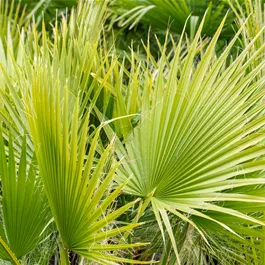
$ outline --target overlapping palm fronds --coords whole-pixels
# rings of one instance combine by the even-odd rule
[[[0,232],[0,258],[18,264],[45,263],[50,257],[30,259],[29,252],[35,249],[35,254],[40,252],[40,240],[50,232],[46,228],[53,216],[54,238],[46,237],[42,245],[52,239],[51,250],[44,253],[54,253],[60,264],[70,264],[69,256],[75,254],[80,264],[151,264],[150,260],[159,261],[161,265],[204,265],[218,261],[222,265],[242,264],[260,265],[264,260],[264,212],[265,208],[264,187],[265,181],[264,136],[265,120],[264,113],[265,79],[263,75],[265,44],[261,3],[257,0],[253,6],[248,0],[241,9],[239,0],[232,8],[238,19],[243,17],[240,29],[224,50],[216,51],[219,39],[231,34],[226,24],[231,24],[231,12],[221,21],[210,17],[226,13],[227,1],[221,1],[219,6],[203,1],[141,1],[141,6],[134,6],[138,1],[128,1],[128,11],[119,21],[135,26],[141,18],[151,24],[159,9],[161,14],[157,28],[167,27],[169,14],[173,20],[171,27],[173,33],[181,34],[177,42],[169,33],[165,34],[163,43],[156,37],[157,54],[152,54],[150,38],[143,47],[144,57],[133,51],[126,58],[118,57],[114,46],[110,51],[102,33],[107,3],[99,0],[78,2],[78,6],[60,20],[56,18],[51,32],[44,21],[32,21],[25,36],[23,26],[24,16],[20,20],[18,14],[24,14],[12,5],[1,2],[1,30],[0,55],[1,63],[0,92],[1,106],[0,168],[2,205]],[[231,57],[231,51],[244,36],[237,56]],[[41,1],[38,9],[55,2]],[[113,8],[124,4],[118,0],[111,3]],[[208,43],[202,40],[205,35],[212,36]],[[143,243],[148,241],[153,244],[148,247]],[[258,24],[257,30],[252,31],[252,26]],[[132,229],[137,229],[135,235],[130,234]],[[195,11],[188,21],[191,9]],[[186,38],[187,31],[191,38]],[[138,227],[142,221],[145,225]]]
[[[54,33],[51,38],[44,25],[40,35],[37,29],[37,25],[33,22],[25,40],[23,38],[23,27],[18,48],[18,57],[16,60],[13,52],[8,51],[8,59],[10,67],[5,67],[3,62],[1,71],[3,84],[0,89],[1,99],[4,105],[0,110],[1,118],[9,125],[9,129],[12,130],[13,135],[23,134],[23,132],[29,132],[29,128],[22,99],[22,93],[29,85],[31,81],[31,75],[28,80],[21,76],[21,68],[27,69],[35,58],[42,57],[47,63],[51,64],[54,70],[53,74],[57,75],[63,87],[67,85],[76,96],[80,93],[80,116],[88,110],[87,105],[93,92],[96,96],[98,93],[94,86],[90,72],[96,72],[100,71],[100,57],[97,50],[102,24],[105,4],[103,1],[99,10],[95,2],[90,1],[85,5],[79,5],[78,10],[73,10],[69,19],[63,19],[62,24],[56,23],[54,27]],[[28,153],[30,157],[33,153],[34,148],[30,136],[28,140]],[[73,100],[69,104],[69,109],[73,108]],[[20,137],[15,139],[19,141]]]
[[[200,62],[196,65],[195,49],[201,33],[202,23],[188,52],[184,65],[180,69],[180,46],[176,47],[174,57],[168,65],[166,61],[161,60],[157,73],[146,73],[143,103],[141,110],[141,121],[125,141],[125,150],[121,144],[116,148],[118,154],[125,157],[123,169],[119,171],[120,182],[130,179],[125,192],[146,198],[144,206],[151,204],[161,231],[167,230],[177,257],[177,264],[181,264],[178,258],[178,251],[172,229],[169,220],[168,213],[172,213],[195,227],[200,235],[207,241],[207,226],[202,223],[211,223],[216,224],[220,231],[225,230],[237,236],[252,234],[244,224],[237,231],[236,223],[256,224],[263,225],[262,221],[246,214],[241,206],[248,202],[259,203],[262,209],[265,201],[258,190],[249,195],[247,187],[260,184],[264,184],[264,155],[263,132],[264,125],[263,104],[257,104],[264,96],[264,90],[261,89],[264,84],[264,77],[256,81],[255,77],[265,65],[263,61],[253,69],[251,73],[247,73],[248,66],[264,51],[264,45],[260,47],[252,57],[248,58],[248,52],[259,35],[258,34],[233,63],[226,67],[227,58],[231,48],[241,32],[239,32],[220,57],[216,58],[214,50],[218,38],[223,26],[224,20],[205,52],[201,54]],[[249,207],[248,212],[256,211],[256,206]],[[235,204],[221,204],[234,200]],[[238,190],[235,187],[246,187]],[[154,88],[150,95],[150,87]],[[169,64],[170,71],[166,71]]]
[[[25,57],[22,68],[15,64],[16,75],[12,78],[3,70],[8,89],[8,93],[3,89],[1,94],[5,102],[4,107],[8,108],[11,115],[10,124],[22,124],[32,140],[28,142],[29,145],[33,144],[45,191],[61,240],[60,254],[62,264],[69,264],[68,250],[74,251],[89,260],[102,264],[118,264],[118,262],[127,262],[136,264],[147,264],[151,263],[131,260],[109,253],[124,249],[145,245],[141,243],[131,244],[101,244],[113,237],[119,236],[123,231],[128,231],[139,225],[135,224],[110,229],[114,220],[137,202],[136,200],[110,213],[107,212],[122,189],[124,185],[119,186],[110,193],[111,184],[119,163],[114,161],[108,168],[108,160],[113,161],[111,145],[104,150],[99,159],[97,152],[100,129],[92,141],[92,135],[88,135],[89,114],[96,102],[101,88],[92,78],[90,74],[93,68],[97,75],[101,68],[101,63],[97,64],[99,57],[97,47],[101,29],[103,16],[106,3],[99,1],[90,1],[80,4],[77,10],[73,11],[69,21],[64,20],[60,28],[56,24],[52,43],[43,25],[41,38],[36,31],[36,27],[33,27],[34,40],[33,44],[34,56]],[[23,47],[26,55],[29,51],[27,42]],[[12,109],[13,102],[17,103],[16,108]]]

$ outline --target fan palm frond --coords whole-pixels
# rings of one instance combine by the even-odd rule
[[[124,259],[101,253],[101,251],[108,251],[141,245],[143,244],[125,245],[106,245],[97,244],[109,237],[114,236],[137,225],[131,225],[106,232],[100,232],[104,227],[109,225],[115,218],[122,214],[137,201],[132,202],[113,212],[104,216],[105,212],[124,186],[123,184],[105,197],[106,190],[109,186],[120,163],[112,163],[111,169],[106,167],[106,163],[111,151],[111,146],[107,147],[95,164],[97,142],[99,134],[99,129],[92,142],[88,155],[86,156],[88,120],[88,115],[83,123],[78,117],[79,111],[77,99],[73,109],[69,109],[69,102],[72,102],[72,96],[66,87],[62,97],[59,80],[50,80],[51,74],[46,72],[47,67],[41,63],[35,70],[32,86],[29,91],[26,103],[30,130],[36,151],[36,154],[49,204],[62,239],[63,248],[70,249],[89,259],[106,265],[108,260],[112,262],[127,261]],[[147,263],[140,263],[137,260],[136,264],[149,264]],[[83,126],[78,126],[81,121]],[[134,263],[132,260],[127,262]]]
[[[55,25],[53,43],[43,26],[41,39],[38,34],[34,34],[34,61],[32,56],[23,61],[23,67],[16,66],[16,75],[14,79],[3,70],[9,93],[2,89],[2,95],[5,100],[5,107],[17,103],[15,111],[10,108],[14,125],[18,117],[18,123],[22,123],[32,140],[49,205],[61,237],[61,263],[68,263],[68,250],[71,250],[89,259],[102,264],[116,264],[120,262],[125,262],[141,264],[149,264],[149,262],[141,262],[107,254],[118,249],[125,249],[144,245],[139,243],[133,244],[106,245],[101,243],[112,237],[116,236],[124,231],[133,229],[138,223],[105,231],[115,219],[137,202],[136,200],[108,214],[107,211],[124,186],[124,184],[115,189],[109,194],[107,192],[118,167],[119,163],[113,161],[109,169],[107,165],[112,153],[111,145],[104,150],[99,158],[97,151],[98,145],[99,129],[95,134],[94,138],[88,135],[89,114],[97,99],[101,86],[98,87],[98,91],[94,89],[96,82],[92,80],[90,74],[94,66],[98,72],[97,66],[101,69],[101,64],[94,65],[97,59],[97,44],[102,24],[103,16],[106,4],[101,1],[87,1],[79,5],[77,11],[73,10],[69,21],[64,20],[61,26],[61,34]],[[73,57],[77,58],[77,62],[72,62]]]
[[[264,207],[264,197],[254,194],[250,195],[242,188],[238,194],[236,187],[246,187],[252,185],[264,184],[264,154],[263,133],[265,122],[262,112],[264,107],[260,100],[264,98],[264,92],[261,88],[265,83],[264,77],[255,81],[255,77],[265,65],[263,61],[248,74],[247,67],[264,51],[264,45],[260,47],[252,57],[247,58],[248,51],[262,32],[258,34],[232,64],[225,66],[230,50],[240,34],[239,32],[220,57],[216,58],[214,49],[225,21],[223,21],[205,52],[201,54],[201,60],[195,65],[195,48],[200,37],[203,21],[189,49],[184,65],[180,69],[180,46],[176,47],[174,56],[170,64],[170,72],[165,75],[166,61],[160,60],[159,69],[155,74],[146,74],[143,103],[141,111],[141,121],[125,141],[125,150],[122,144],[117,145],[117,155],[125,156],[123,167],[119,171],[118,181],[124,181],[130,179],[125,189],[127,193],[145,198],[146,204],[151,203],[158,223],[162,233],[165,227],[172,241],[179,265],[178,251],[169,218],[167,213],[172,213],[194,226],[207,243],[206,232],[189,216],[197,216],[208,222],[216,223],[220,228],[238,236],[243,233],[237,233],[222,216],[231,216],[235,223],[241,219],[248,223],[263,225],[264,222],[241,211],[239,207],[249,201],[259,203],[260,207]],[[226,201],[236,201],[238,208],[221,206]],[[244,233],[248,235],[248,228],[244,227]],[[150,102],[150,87],[153,88]]]

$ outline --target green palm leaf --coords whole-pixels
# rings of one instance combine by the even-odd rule
[[[230,50],[240,33],[238,33],[220,57],[216,58],[214,50],[218,38],[223,26],[224,20],[205,52],[201,54],[201,59],[197,66],[193,65],[196,58],[195,48],[198,44],[203,22],[200,27],[189,50],[184,64],[179,71],[180,59],[180,46],[176,47],[174,57],[170,63],[170,73],[165,72],[166,64],[165,60],[160,60],[158,71],[154,74],[145,74],[149,77],[146,81],[141,116],[141,122],[125,140],[125,150],[121,144],[117,145],[117,154],[124,156],[123,168],[119,172],[119,181],[130,179],[125,189],[127,193],[140,196],[152,201],[152,207],[161,230],[165,227],[169,234],[178,258],[178,252],[168,216],[169,211],[183,219],[187,216],[196,216],[216,224],[233,234],[238,235],[228,222],[211,216],[212,212],[227,215],[252,223],[263,225],[263,222],[231,207],[224,207],[218,202],[231,201],[237,202],[238,206],[250,201],[264,205],[264,198],[260,196],[246,195],[243,188],[239,193],[230,189],[265,183],[263,171],[265,166],[263,137],[265,121],[263,113],[264,105],[259,102],[265,94],[261,89],[264,84],[264,78],[255,80],[256,76],[264,66],[263,62],[256,66],[251,73],[247,73],[247,67],[264,51],[264,44],[251,58],[246,58],[248,52],[259,35],[257,35],[236,60],[230,65],[226,67],[226,61]],[[203,230],[195,226],[199,233],[204,234]],[[153,89],[150,95],[150,82]]]
[[[8,147],[8,153],[6,154],[5,148],[2,135],[1,134],[0,145],[1,163],[0,170],[2,189],[2,213],[3,225],[1,228],[1,237],[4,242],[0,251],[2,259],[14,260],[14,257],[21,258],[32,250],[41,239],[41,235],[44,231],[51,218],[48,209],[47,204],[42,187],[36,173],[36,166],[33,161],[29,166],[26,159],[26,142],[25,137],[19,162],[15,161],[13,146],[11,137],[9,138]],[[6,253],[6,245],[15,256],[13,257]]]
[[[62,243],[61,251],[62,263],[67,262],[67,250],[71,250],[89,259],[105,264],[109,261],[113,263],[128,260],[111,255],[102,255],[109,248],[96,246],[106,239],[107,233],[101,231],[107,229],[113,221],[133,205],[136,201],[130,203],[108,214],[107,211],[124,186],[124,183],[108,195],[112,180],[120,163],[113,162],[111,145],[104,150],[99,159],[97,151],[100,129],[95,133],[95,137],[90,144],[91,136],[88,136],[89,111],[95,104],[100,88],[90,97],[94,85],[89,80],[89,74],[97,56],[97,43],[102,22],[96,20],[104,14],[104,2],[89,2],[79,5],[77,12],[77,19],[80,23],[76,25],[74,10],[69,23],[63,22],[63,40],[59,34],[55,35],[54,46],[50,49],[48,37],[44,27],[42,39],[43,47],[39,54],[39,58],[31,65],[27,63],[22,73],[24,77],[19,81],[25,84],[22,92],[23,108],[27,114],[27,122],[29,126],[29,131],[32,138],[45,190],[54,219],[59,231]],[[137,225],[129,226],[124,228],[109,230],[109,236],[114,237],[120,234],[121,229],[131,229]],[[81,60],[71,66],[67,64],[74,54]],[[76,26],[80,31],[73,31]],[[128,244],[128,248],[133,246]],[[90,101],[90,105],[86,104]]]
[[[3,73],[8,90],[0,90],[3,100],[11,115],[11,119],[3,115],[13,126],[22,125],[30,136],[32,141],[48,201],[61,238],[61,263],[68,263],[68,253],[69,249],[91,260],[105,264],[116,264],[121,261],[142,264],[149,264],[149,262],[141,262],[124,259],[113,254],[108,255],[112,250],[116,250],[117,246],[108,247],[101,244],[109,238],[120,236],[121,232],[132,230],[137,224],[111,229],[113,221],[138,201],[132,202],[108,214],[112,204],[123,188],[124,184],[108,193],[119,163],[113,161],[111,145],[101,152],[101,156],[97,153],[100,129],[96,132],[93,141],[91,139],[93,135],[88,135],[89,112],[95,104],[102,86],[97,86],[90,75],[93,69],[96,74],[102,67],[97,48],[106,3],[99,1],[85,1],[78,6],[77,10],[72,11],[69,21],[63,20],[61,28],[56,23],[52,42],[43,25],[42,36],[38,35],[35,24],[33,24],[33,43],[27,42],[23,44],[25,54],[30,54],[23,61],[23,67],[19,67],[14,60],[15,78],[10,77],[9,73],[3,69]],[[142,244],[128,244],[126,248],[142,246]],[[126,245],[120,244],[122,250]],[[31,141],[27,141],[30,146]],[[15,104],[16,108],[12,109]]]
[[[60,94],[60,89],[51,86],[52,83],[47,83],[48,78],[44,78],[45,74],[45,67],[40,66],[35,75],[31,93],[32,97],[27,103],[30,129],[34,144],[42,178],[50,207],[62,239],[63,247],[74,251],[88,258],[105,264],[108,260],[117,262],[123,259],[110,255],[99,254],[101,250],[108,250],[107,247],[95,248],[98,241],[102,241],[102,232],[106,238],[106,233],[100,231],[132,206],[135,202],[130,203],[104,216],[103,215],[124,186],[122,185],[105,198],[105,193],[111,182],[120,163],[112,163],[111,168],[107,169],[106,164],[111,152],[111,146],[105,149],[97,163],[94,160],[99,133],[99,130],[92,142],[88,155],[86,157],[86,151],[88,120],[88,115],[82,125],[78,126],[81,121],[78,118],[79,109],[77,100],[74,109],[68,109],[71,95],[66,89],[62,98]],[[113,236],[119,235],[120,229],[108,232]],[[132,228],[135,226],[127,226],[126,229]],[[53,84],[59,84],[57,79]],[[136,262],[139,264],[148,264],[148,262],[142,263]],[[55,96],[51,93],[55,89]]]

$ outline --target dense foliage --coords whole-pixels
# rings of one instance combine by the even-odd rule
[[[126,264],[197,265],[258,265],[265,264],[265,90],[264,63],[265,53],[265,13],[262,0],[177,1],[173,0],[100,0],[68,1],[48,0],[34,1],[0,0],[0,206],[0,264],[42,265],[99,264],[105,265]]]

